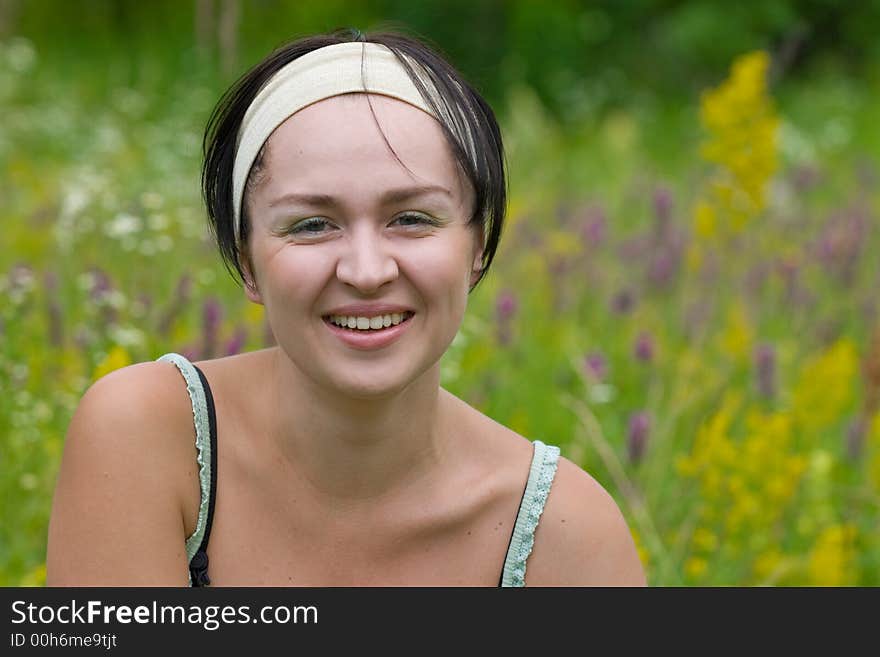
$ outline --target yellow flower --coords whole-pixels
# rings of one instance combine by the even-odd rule
[[[700,200],[697,204],[695,211],[695,228],[697,236],[703,238],[711,238],[715,236],[717,228],[717,218],[715,210],[713,206],[704,200]]]
[[[777,169],[777,134],[779,121],[767,90],[766,78],[770,61],[767,53],[759,51],[746,54],[736,59],[731,68],[730,76],[716,88],[706,91],[701,98],[700,119],[707,136],[701,147],[701,155],[708,162],[715,165],[709,190],[697,205],[694,220],[697,239],[708,240],[716,238],[720,226],[726,235],[740,232],[764,209],[767,185]]]
[[[550,253],[557,255],[579,255],[582,250],[581,242],[576,236],[569,232],[560,230],[556,230],[551,232],[547,240],[547,246]]]
[[[720,346],[723,351],[731,356],[736,360],[744,361],[750,357],[754,338],[754,332],[749,321],[745,305],[739,300],[728,311],[726,325],[720,338]]]
[[[692,538],[692,542],[695,548],[703,552],[711,553],[717,549],[718,545],[718,539],[715,533],[708,529],[703,527],[699,527],[694,532]]]
[[[837,524],[825,528],[819,535],[808,557],[807,571],[810,584],[820,586],[843,586],[853,583],[856,579],[854,570],[855,566],[855,556],[854,543],[856,531],[854,526]]]
[[[45,586],[46,578],[46,563],[41,563],[34,567],[24,575],[19,584],[21,587],[40,587]]]
[[[685,574],[692,580],[697,580],[703,577],[706,573],[708,569],[708,564],[707,560],[701,557],[689,557],[686,561],[684,567]]]
[[[632,535],[637,551],[640,560],[645,570],[647,570],[650,562],[650,555],[649,553],[642,543],[640,535],[634,527],[630,527],[630,531]]]
[[[752,565],[753,573],[756,580],[755,584],[763,586],[780,585],[784,586],[802,584],[803,580],[798,578],[802,577],[803,563],[803,556],[786,554],[777,547],[771,547],[757,555]]]
[[[251,302],[245,306],[245,312],[244,314],[246,323],[252,327],[257,328],[262,326],[264,319],[264,306]]]
[[[685,258],[688,271],[692,273],[697,272],[701,269],[704,261],[703,250],[698,242],[692,242],[688,246]]]
[[[869,454],[868,475],[870,480],[873,485],[876,492],[880,494],[880,412],[877,412],[874,416],[869,428],[866,443]]]
[[[856,348],[852,341],[846,338],[842,338],[823,353],[808,360],[802,369],[794,390],[792,404],[795,417],[802,428],[817,433],[842,416],[853,397],[853,391],[858,373],[858,358]]]
[[[679,475],[699,482],[702,505],[697,513],[699,527],[690,538],[694,551],[703,554],[713,553],[722,546],[730,559],[744,549],[757,554],[765,550],[769,537],[773,535],[785,513],[790,509],[806,467],[806,459],[795,452],[791,415],[785,411],[768,413],[752,408],[742,409],[742,394],[728,391],[720,408],[700,426],[690,454],[678,458],[677,465]],[[733,419],[745,412],[744,431],[734,426]],[[716,535],[720,526],[724,531],[723,541]]]
[[[129,354],[122,346],[115,345],[106,356],[96,367],[92,375],[93,380],[99,379],[111,372],[131,364],[132,360]]]

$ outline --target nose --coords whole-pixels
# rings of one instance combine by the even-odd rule
[[[366,294],[377,291],[382,285],[398,277],[398,267],[397,262],[390,249],[390,245],[379,235],[372,231],[364,230],[359,234],[349,234],[338,260],[336,272],[338,279]]]

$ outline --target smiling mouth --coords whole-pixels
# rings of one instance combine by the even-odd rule
[[[410,311],[404,313],[403,319],[399,323],[374,329],[370,328],[362,329],[356,328],[344,327],[331,321],[330,316],[323,316],[323,321],[332,327],[337,329],[351,332],[357,334],[365,334],[376,333],[391,329],[406,323],[413,317],[415,313]]]

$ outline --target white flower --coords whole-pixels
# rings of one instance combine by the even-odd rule
[[[146,191],[141,196],[141,203],[146,209],[155,210],[160,208],[163,203],[163,198],[158,192]],[[155,215],[158,217],[163,215]],[[160,227],[155,229],[160,230]]]
[[[105,232],[108,236],[119,239],[132,234],[138,232],[142,229],[142,223],[141,219],[132,215],[125,213],[120,213],[109,223],[105,227]]]
[[[105,303],[118,310],[124,308],[127,302],[126,298],[122,293],[122,292],[116,289],[112,289],[104,294]]]
[[[19,483],[22,488],[26,490],[32,490],[37,487],[39,481],[36,475],[32,473],[25,473],[20,476]]]
[[[12,39],[7,48],[6,55],[7,62],[11,70],[20,73],[24,73],[31,69],[36,62],[36,51],[30,41],[24,38],[19,37]]]
[[[120,346],[128,348],[133,347],[141,347],[145,342],[145,334],[138,329],[131,327],[122,327],[118,326],[113,328],[109,331],[109,335],[114,342]]]
[[[174,243],[171,237],[163,234],[156,238],[156,245],[159,251],[166,252],[171,250]]]
[[[95,283],[95,277],[93,272],[88,271],[82,273],[77,276],[77,286],[80,290],[85,291],[90,291],[93,287]]]
[[[603,404],[612,401],[616,393],[616,389],[613,385],[602,383],[598,383],[589,387],[589,397],[591,402],[595,404]]]
[[[64,190],[62,198],[60,214],[62,218],[74,217],[78,214],[88,205],[90,198],[89,192],[82,185],[71,185]]]
[[[151,229],[158,232],[166,229],[170,223],[168,218],[165,214],[157,213],[150,216],[148,220],[148,224]]]

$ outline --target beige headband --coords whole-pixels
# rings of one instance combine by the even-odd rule
[[[436,117],[396,56],[385,46],[368,42],[346,42],[320,48],[297,58],[278,71],[259,92],[248,109],[241,124],[233,171],[233,198],[235,235],[238,240],[242,198],[247,178],[254,161],[264,143],[279,125],[296,112],[311,104],[327,98],[349,93],[374,93],[402,100]],[[406,58],[430,92],[433,88],[427,76],[411,58]]]

